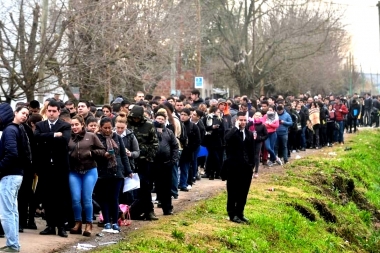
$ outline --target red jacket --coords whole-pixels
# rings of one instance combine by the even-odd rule
[[[343,104],[337,105],[339,104],[335,104],[334,106],[335,112],[335,120],[338,121],[343,121],[344,119],[344,117],[347,113],[348,115],[348,110],[346,106]],[[343,111],[338,111],[341,109]]]

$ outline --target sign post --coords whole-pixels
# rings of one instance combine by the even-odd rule
[[[195,77],[195,81],[194,85],[195,83],[195,88],[198,89],[203,89],[203,77]]]

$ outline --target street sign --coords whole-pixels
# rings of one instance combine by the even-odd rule
[[[199,88],[202,89],[203,87],[203,77],[195,77],[195,88]]]

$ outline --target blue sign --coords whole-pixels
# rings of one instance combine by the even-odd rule
[[[203,77],[195,77],[195,88],[199,88],[202,89],[203,87]]]

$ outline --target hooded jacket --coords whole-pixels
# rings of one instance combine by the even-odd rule
[[[152,122],[148,121],[143,115],[144,111],[143,107],[135,105],[130,112],[127,119],[128,121],[128,126],[134,134],[139,144],[140,154],[139,159],[145,159],[149,162],[154,162],[154,159],[158,150],[158,140],[156,132]],[[133,118],[138,118],[139,120],[138,122],[134,122]]]
[[[156,129],[159,142],[159,148],[157,154],[155,158],[155,162],[162,163],[170,163],[175,164],[178,162],[179,158],[178,147],[178,143],[174,134],[171,130],[166,128],[164,125],[159,123],[155,121],[154,123],[153,123]]]
[[[11,122],[8,126],[6,126],[1,137],[0,144],[0,178],[10,175],[23,175],[25,169],[31,168],[31,160],[27,156],[24,147],[22,135],[23,134],[19,128],[20,126]]]

